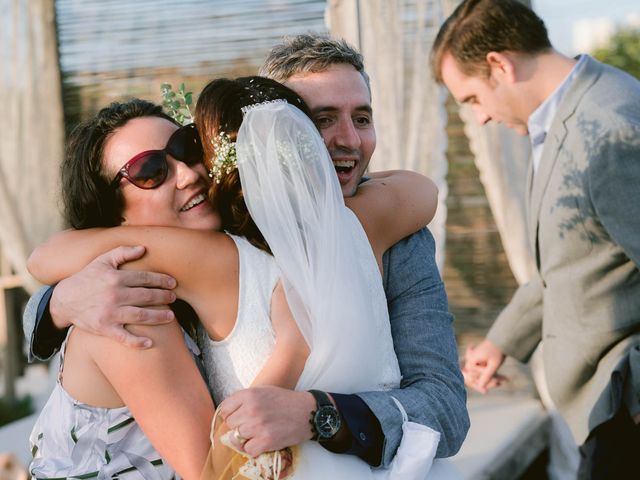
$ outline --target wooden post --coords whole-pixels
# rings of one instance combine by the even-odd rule
[[[5,257],[2,250],[2,246],[0,244],[0,348],[6,348],[8,336],[7,331],[7,312],[5,307],[4,284],[5,273],[10,270],[7,259]]]
[[[15,296],[11,290],[21,286],[22,282],[19,276],[13,275],[8,261],[4,255],[0,246],[0,345],[4,351],[4,398],[9,402],[14,401],[16,396],[15,387],[15,381],[19,374],[19,367],[18,356],[20,355],[19,346],[15,340],[18,334],[16,327],[17,323],[13,317],[16,311],[15,304]]]

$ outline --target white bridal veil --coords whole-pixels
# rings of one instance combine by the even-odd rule
[[[354,214],[345,205],[334,168],[322,139],[310,119],[300,110],[283,100],[254,105],[244,110],[244,119],[237,137],[238,166],[246,203],[252,217],[268,243],[279,266],[291,310],[311,350],[297,389],[317,388],[337,392],[349,393],[381,388],[381,378],[399,383],[399,369],[396,361],[392,366],[380,352],[392,347],[386,301],[377,264],[365,233]]]
[[[297,387],[301,390],[315,388],[336,392],[350,393],[399,387],[400,371],[393,347],[386,301],[378,266],[364,230],[353,212],[346,207],[332,163],[323,141],[314,125],[304,113],[284,101],[274,101],[255,105],[243,110],[245,116],[237,137],[236,145],[239,171],[246,202],[250,213],[269,245],[279,268],[291,310],[311,350]],[[332,455],[314,442],[305,442],[298,469],[302,478],[375,479],[405,478],[409,480],[425,479],[430,469],[440,437],[438,432],[408,420],[401,405],[393,398],[403,419],[403,439],[390,469],[373,471],[363,462],[350,455]]]

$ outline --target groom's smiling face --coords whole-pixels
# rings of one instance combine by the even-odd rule
[[[371,97],[369,89],[362,75],[350,64],[334,64],[325,70],[318,72],[305,72],[291,76],[285,83],[305,100],[311,111],[314,122],[318,127],[334,163],[343,194],[348,197],[353,195],[368,165],[376,144],[376,138],[371,107]]]

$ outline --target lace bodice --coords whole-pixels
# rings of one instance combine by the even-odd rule
[[[239,254],[239,301],[236,322],[231,332],[224,340],[216,341],[210,339],[205,329],[200,325],[198,329],[198,343],[201,349],[209,386],[213,394],[216,405],[236,390],[248,387],[261,369],[273,350],[275,343],[275,337],[270,318],[271,296],[279,278],[279,271],[272,256],[252,245],[245,238],[229,235],[235,241]]]
[[[275,344],[275,336],[270,317],[270,309],[272,293],[279,279],[279,270],[272,256],[256,248],[243,238],[230,235],[237,245],[240,265],[238,314],[234,328],[224,340],[218,341],[211,340],[203,326],[198,326],[198,343],[201,350],[207,376],[207,381],[217,404],[233,392],[248,387],[259,372],[272,352]],[[347,388],[339,388],[346,393],[368,390],[387,389],[397,386],[400,380],[400,373],[392,342],[388,320],[384,321],[372,321],[372,327],[379,330],[379,345],[375,346],[381,360],[377,378],[353,378]],[[371,301],[378,311],[386,313],[387,307],[380,275],[376,263],[371,261],[372,254],[370,250],[354,251],[353,260],[368,266],[368,274],[362,280],[370,294]],[[366,237],[355,216],[353,216],[354,228],[353,236],[365,237],[358,240],[367,244]]]

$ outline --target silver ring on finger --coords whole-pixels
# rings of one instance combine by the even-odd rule
[[[239,429],[237,426],[233,431],[233,435],[234,439],[240,444],[243,445],[249,440],[240,434]]]

